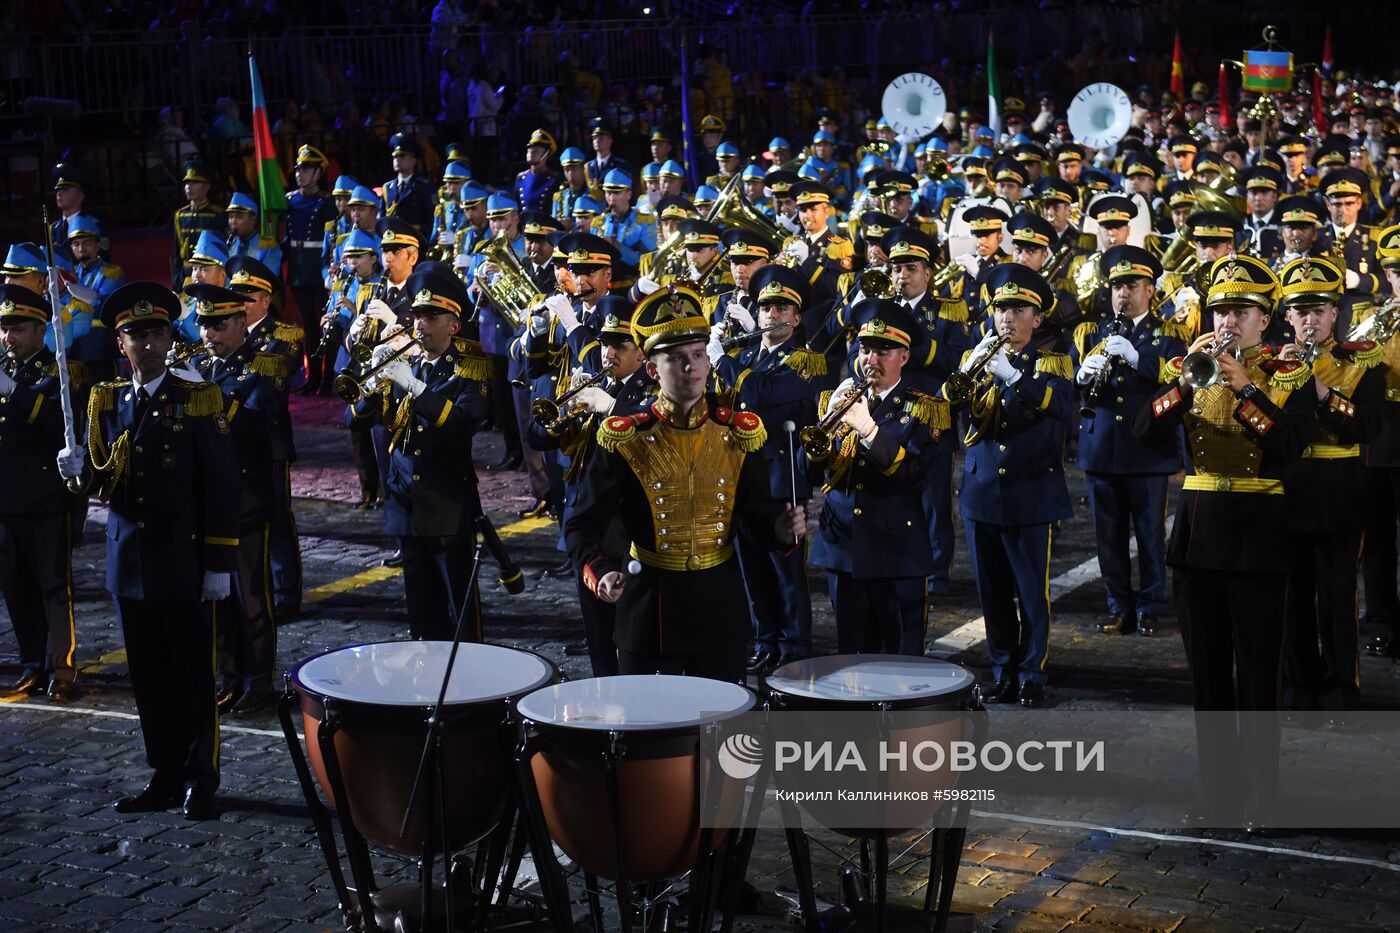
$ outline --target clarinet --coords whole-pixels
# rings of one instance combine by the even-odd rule
[[[1109,355],[1107,364],[1096,374],[1086,390],[1080,412],[1081,417],[1090,418],[1094,417],[1094,411],[1100,402],[1103,393],[1108,386],[1112,371],[1117,361],[1117,357]],[[1121,330],[1122,318],[1116,317],[1106,325],[1107,336],[1117,336]]]
[[[339,342],[339,333],[341,329],[337,324],[321,329],[320,337],[317,344],[310,354],[310,358],[319,360],[323,357],[329,346]],[[337,296],[336,285],[341,286],[343,295],[343,286],[350,276],[350,272],[346,266],[342,265],[337,268],[335,277],[323,316],[331,313],[335,310]],[[335,339],[331,339],[332,332],[337,335]]]

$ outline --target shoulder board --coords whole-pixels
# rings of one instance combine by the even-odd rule
[[[1295,360],[1279,360],[1269,359],[1261,362],[1261,369],[1270,375],[1269,383],[1271,387],[1290,390],[1296,390],[1307,382],[1312,376],[1311,366],[1303,362]]]
[[[102,269],[103,276],[107,278],[124,278],[124,271],[121,266],[113,264],[106,264]]]
[[[916,420],[934,430],[940,431],[951,429],[950,405],[946,400],[918,391],[910,390],[904,405],[904,411]]]
[[[278,340],[289,343],[300,343],[304,338],[304,330],[300,327],[288,322],[277,322],[274,326],[272,332],[272,337]]]
[[[328,221],[324,224],[324,231],[328,233],[332,231],[336,226],[338,222],[339,218]]]
[[[1066,354],[1042,349],[1036,360],[1035,371],[1068,379],[1074,379],[1070,357]]]
[[[1380,363],[1384,356],[1385,348],[1376,342],[1369,340],[1338,342],[1334,348],[1334,354],[1364,368],[1370,368]]]
[[[218,386],[208,382],[189,382],[171,374],[174,385],[184,389],[187,394],[184,410],[186,414],[194,417],[224,415],[224,398]]]
[[[969,311],[965,298],[952,298],[946,299],[938,297],[938,317],[956,323],[965,323],[969,318]]]
[[[629,415],[607,417],[600,422],[597,432],[597,441],[600,448],[610,452],[615,451],[617,447],[633,438],[639,429],[650,424],[654,417],[649,410]]]
[[[476,244],[472,249],[473,254],[481,252],[490,241],[490,239],[483,239]]]
[[[827,359],[823,354],[801,347],[791,353],[783,360],[784,364],[805,379],[828,375]]]
[[[637,213],[637,222],[640,224],[655,224],[656,222],[655,214],[639,211]]]
[[[56,359],[43,366],[39,374],[44,377],[58,377],[59,371]]]
[[[1160,366],[1160,372],[1159,377],[1162,384],[1175,380],[1180,378],[1184,359],[1181,355],[1170,359],[1163,360]]]
[[[258,351],[247,364],[248,371],[265,377],[282,377],[287,375],[287,361],[281,355],[269,352]]]
[[[830,237],[826,251],[827,258],[840,260],[854,257],[855,251],[853,243],[849,240],[839,235],[834,234]]]
[[[1098,336],[1098,321],[1084,321],[1076,326],[1071,337],[1072,342],[1079,351],[1082,357],[1091,341]]]
[[[761,418],[755,413],[748,411],[738,411],[724,407],[716,407],[713,411],[713,417],[715,421],[729,428],[729,436],[740,450],[749,453],[757,451],[767,439],[767,432]]]
[[[478,382],[485,384],[489,384],[492,377],[492,363],[483,353],[464,352],[456,364],[454,370],[454,375],[461,378]]]

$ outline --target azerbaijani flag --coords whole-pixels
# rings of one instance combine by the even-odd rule
[[[1170,78],[1170,90],[1179,102],[1184,101],[1186,94],[1182,56],[1182,49],[1178,30],[1175,36]]]
[[[1243,87],[1244,91],[1267,93],[1287,91],[1292,85],[1292,56],[1291,52],[1259,50],[1246,50],[1246,54]]]
[[[277,216],[286,211],[286,197],[280,168],[277,162],[260,75],[252,51],[248,56],[251,79],[252,111],[252,124],[259,193],[261,226],[263,236],[276,236]]]
[[[988,125],[992,130],[996,139],[1000,139],[1001,129],[1001,119],[999,105],[1000,96],[995,59],[994,46],[992,34],[989,29],[988,38],[988,46],[986,67],[988,84]]]
[[[1333,53],[1331,29],[1329,24],[1326,29],[1322,55],[1321,65],[1323,76],[1331,79],[1333,71]]]

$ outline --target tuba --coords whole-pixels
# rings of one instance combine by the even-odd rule
[[[1094,149],[1105,149],[1115,146],[1123,137],[1131,126],[1132,104],[1127,94],[1118,86],[1103,81],[1083,87],[1075,96],[1068,107],[1067,118],[1074,139]]]
[[[477,280],[483,293],[495,308],[518,330],[527,321],[533,308],[545,297],[540,291],[516,257],[508,239],[503,236],[496,236],[485,242],[479,250],[485,261],[495,265],[498,271],[493,278],[480,271]]]

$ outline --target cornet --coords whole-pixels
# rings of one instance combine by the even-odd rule
[[[836,406],[830,409],[820,422],[803,428],[798,435],[800,443],[811,458],[815,460],[824,460],[843,439],[850,429],[844,425],[842,420],[846,414],[873,386],[873,379],[864,378],[854,384],[848,395]]]
[[[572,407],[565,409],[565,404],[573,399],[586,389],[595,387],[611,375],[614,365],[610,361],[604,363],[600,371],[586,382],[566,392],[557,399],[537,398],[531,403],[531,416],[536,423],[547,429],[554,428],[579,412]]]
[[[979,388],[989,381],[989,372],[987,368],[992,360],[1008,342],[1008,336],[1001,335],[965,370],[959,369],[951,373],[945,383],[945,395],[950,403],[959,404],[969,401],[976,395]]]
[[[209,350],[201,340],[195,342],[174,345],[167,354],[165,363],[167,368],[178,368],[190,362],[196,356]]]
[[[1227,351],[1238,359],[1238,338],[1233,334],[1227,334],[1217,339],[1204,349],[1188,354],[1182,361],[1183,378],[1189,386],[1197,390],[1207,388],[1218,383],[1221,373],[1218,358]]]
[[[396,349],[388,356],[361,375],[357,377],[344,373],[336,376],[333,385],[335,393],[348,404],[352,405],[358,402],[361,398],[377,389],[380,374],[392,364],[397,362],[412,351],[421,351],[422,346],[420,338],[414,337]],[[400,330],[385,339],[385,343],[394,338],[404,336],[406,332]]]

